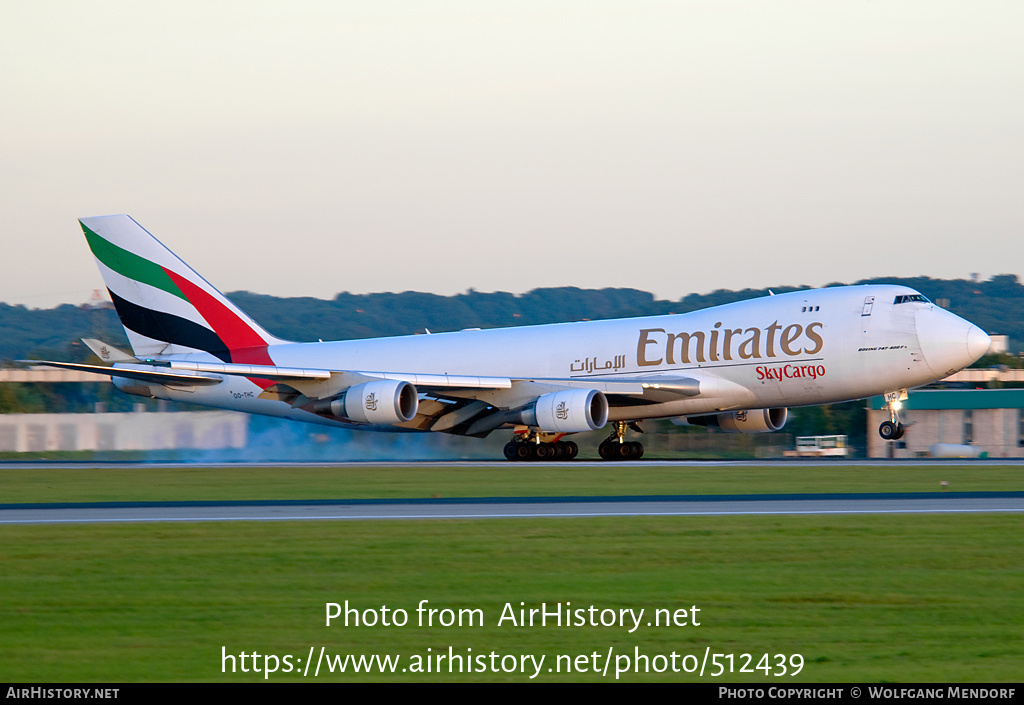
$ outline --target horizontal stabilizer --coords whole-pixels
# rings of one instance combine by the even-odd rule
[[[63,362],[22,360],[20,362],[74,370],[116,377],[120,377],[161,384],[200,386],[218,384],[224,380],[219,378],[142,369],[93,365]]]
[[[82,342],[87,345],[94,354],[104,361],[112,364],[120,362],[140,363],[139,359],[111,345],[96,339],[82,339]]]

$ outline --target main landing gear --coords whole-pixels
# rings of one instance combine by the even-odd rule
[[[615,421],[613,433],[599,446],[599,456],[605,460],[638,460],[643,456],[644,448],[640,442],[632,441],[625,441],[625,431],[627,426],[640,433],[644,433],[636,422]]]
[[[545,433],[520,427],[516,432],[512,440],[505,444],[503,451],[507,461],[566,461],[574,459],[580,450],[575,442],[561,440],[564,434]],[[627,427],[639,433],[644,433],[636,421],[615,421],[613,433],[598,447],[600,457],[605,460],[638,460],[643,456],[644,448],[640,442],[624,440]]]
[[[557,434],[553,440],[546,440],[553,434],[545,434],[529,431],[524,433],[517,433],[512,441],[508,442],[504,447],[504,456],[511,461],[568,461],[576,457],[579,451],[578,445],[572,441],[564,441],[560,440],[562,434]]]
[[[884,440],[900,440],[904,435],[905,431],[905,427],[899,418],[899,411],[902,406],[902,401],[908,398],[905,388],[896,392],[886,393],[884,396],[886,402],[882,410],[888,410],[890,414],[890,420],[882,423],[879,427],[879,435]]]

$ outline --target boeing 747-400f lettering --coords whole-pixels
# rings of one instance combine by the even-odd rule
[[[775,431],[785,425],[788,407],[847,401],[885,394],[891,417],[878,429],[883,438],[896,439],[904,434],[897,410],[908,389],[938,380],[974,362],[989,349],[989,336],[975,325],[935,305],[911,288],[882,285],[839,287],[801,291],[715,307],[687,314],[333,342],[294,343],[269,334],[127,215],[81,218],[82,226],[131,345],[132,355],[95,340],[86,341],[111,367],[54,362],[46,364],[107,374],[126,393],[350,428],[400,431],[429,431],[483,437],[500,428],[513,431],[504,453],[509,460],[572,459],[579,450],[565,435],[597,430],[611,422],[614,431],[598,448],[602,459],[640,458],[642,444],[624,439],[627,427],[639,430],[638,421],[665,418],[743,433]]]

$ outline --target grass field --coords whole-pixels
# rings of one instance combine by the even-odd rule
[[[45,502],[306,499],[540,496],[649,495],[769,493],[870,492],[998,491],[1024,489],[1024,467],[999,465],[873,466],[847,465],[738,466],[724,465],[672,467],[652,464],[641,466],[567,464],[552,466],[507,463],[495,465],[438,466],[434,465],[265,468],[233,467],[208,468],[200,466],[140,468],[5,469],[0,465],[0,503]]]
[[[290,656],[292,668],[303,668],[311,648],[331,654],[399,654],[398,673],[320,673],[318,681],[528,680],[533,671],[501,673],[501,656],[546,656],[537,680],[611,680],[624,655],[682,656],[732,653],[734,670],[744,665],[743,654],[763,655],[801,655],[804,664],[798,676],[767,676],[761,671],[712,676],[681,673],[628,673],[620,680],[773,682],[850,681],[954,682],[1019,681],[1023,654],[1024,517],[1015,514],[713,517],[88,525],[0,527],[0,680],[29,682],[80,681],[262,681],[263,673],[233,673],[221,654],[250,654]],[[933,491],[943,479],[955,490],[1020,490],[1020,469],[1009,467],[796,467],[688,468],[430,468],[0,471],[4,502],[176,499],[238,499],[589,494],[684,494],[746,492]],[[520,627],[497,623],[506,602],[516,608],[571,603],[573,608],[646,610],[640,626]],[[418,656],[447,654],[450,646],[456,655],[498,654],[499,673],[420,673],[400,672]],[[325,603],[347,601],[361,610],[404,609],[410,616],[406,627],[325,626]],[[416,608],[422,599],[432,607],[481,610],[483,626],[418,627]],[[653,610],[689,608],[698,606],[700,626],[645,626]],[[607,676],[592,671],[612,649],[613,659]],[[547,672],[572,661],[587,672]],[[278,672],[271,681],[303,680],[300,674]]]

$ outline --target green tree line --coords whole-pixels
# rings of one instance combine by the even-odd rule
[[[676,301],[660,300],[647,292],[624,288],[586,290],[573,287],[539,288],[524,294],[469,292],[448,296],[416,292],[359,294],[342,292],[330,300],[310,298],[282,298],[242,291],[227,296],[274,335],[295,341],[338,340],[432,332],[514,326],[688,312],[699,309],[769,295],[769,289],[718,290],[705,294],[690,294]],[[128,343],[113,310],[62,305],[52,309],[30,309],[20,305],[0,304],[0,360],[33,359],[83,360],[89,353],[78,341],[84,337],[93,337],[124,346]],[[1008,334],[1015,352],[1024,340],[1024,287],[1016,275],[1003,274],[984,281],[917,278],[877,278],[854,283],[891,283],[908,285],[993,334]],[[771,288],[775,294],[806,287],[783,286]]]

